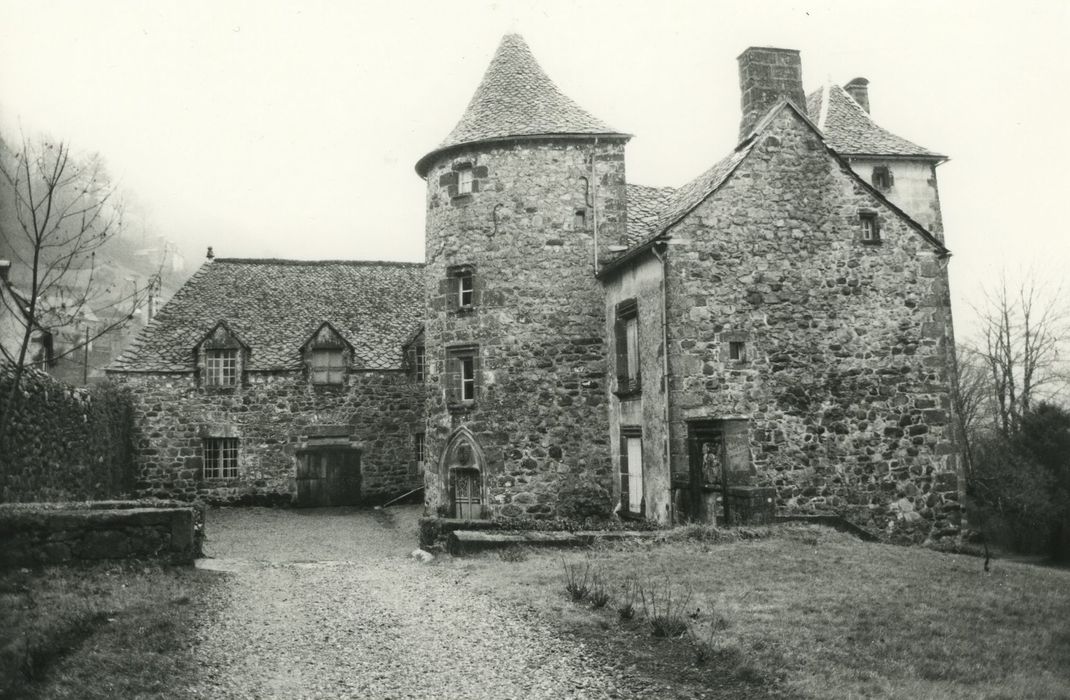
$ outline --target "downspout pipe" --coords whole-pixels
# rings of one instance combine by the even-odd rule
[[[596,160],[597,149],[599,141],[595,136],[590,158],[590,175],[588,180],[587,195],[588,201],[587,203],[591,210],[593,235],[593,273],[597,276],[599,272],[599,247],[597,197]]]
[[[668,329],[667,323],[668,307],[667,282],[668,278],[668,262],[664,243],[660,242],[651,247],[651,251],[662,266],[661,295],[661,318],[663,357],[663,385],[664,397],[663,404],[665,428],[665,437],[664,456],[666,469],[668,470],[670,483],[670,513],[671,525],[676,523],[675,500],[672,491],[670,402],[671,393],[670,388]],[[663,248],[661,253],[658,248]]]

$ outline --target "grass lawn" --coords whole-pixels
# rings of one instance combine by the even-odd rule
[[[116,562],[83,567],[52,567],[39,570],[17,570],[0,573],[0,697],[95,698],[171,697],[180,694],[195,672],[189,635],[196,612],[193,602],[201,599],[214,577],[210,573],[187,568],[161,566],[154,563]]]
[[[1012,698],[1070,698],[1070,571],[995,560],[990,573],[983,573],[981,559],[926,550],[863,542],[833,530],[809,525],[784,525],[723,535],[696,527],[673,530],[661,543],[641,542],[595,548],[589,551],[516,550],[442,562],[479,591],[530,607],[611,656],[623,656],[652,677],[713,696],[891,697]],[[673,611],[687,623],[690,631],[678,639],[654,638],[640,599],[634,620],[621,620],[618,611],[630,582],[657,596],[661,612],[669,591],[674,596]],[[599,610],[589,600],[574,603],[565,590],[564,564],[573,566],[581,578],[588,561],[612,598]]]

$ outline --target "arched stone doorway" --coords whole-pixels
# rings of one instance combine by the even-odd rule
[[[485,459],[481,448],[475,438],[467,428],[461,427],[454,431],[447,443],[440,460],[440,474],[448,490],[450,516],[455,518],[472,519],[483,519],[486,499],[483,479],[485,472]]]

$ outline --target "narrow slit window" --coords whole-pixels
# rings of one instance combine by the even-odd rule
[[[415,380],[420,382],[424,381],[425,375],[425,347],[422,345],[417,345],[414,349],[414,366]]]
[[[473,306],[474,300],[474,277],[470,272],[462,274],[458,277],[458,303],[460,308],[469,308]]]
[[[418,473],[423,471],[425,464],[425,433],[413,433],[414,471]]]
[[[744,341],[729,341],[729,359],[735,361],[746,361],[746,347]]]

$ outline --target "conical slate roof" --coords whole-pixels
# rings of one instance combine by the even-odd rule
[[[626,137],[589,113],[560,91],[538,64],[523,38],[517,34],[507,34],[503,38],[481,82],[461,119],[442,143],[418,161],[415,169],[423,177],[434,158],[443,151],[460,145],[512,138],[563,135],[598,135]]]
[[[808,116],[815,122],[824,135],[828,145],[841,155],[902,156],[938,160],[943,160],[944,156],[917,145],[884,129],[875,123],[867,112],[841,86],[830,84],[823,89],[813,92],[807,99]]]

